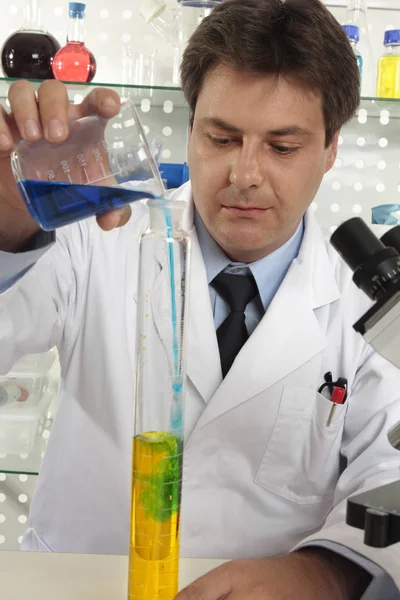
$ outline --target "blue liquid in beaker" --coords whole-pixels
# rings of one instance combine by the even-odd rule
[[[79,185],[60,182],[48,182],[33,180],[23,180],[18,186],[31,215],[43,230],[50,231],[55,229],[92,216],[101,214],[141,199],[154,198],[153,194],[146,192],[141,192],[121,187],[116,187],[89,185]]]

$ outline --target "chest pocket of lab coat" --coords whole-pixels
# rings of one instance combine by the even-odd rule
[[[255,482],[262,487],[297,504],[315,504],[331,500],[339,474],[340,451],[343,426],[347,405],[337,405],[331,425],[327,427],[327,421],[332,405],[330,400],[313,390],[289,386],[284,386],[278,414],[267,446],[256,475]]]

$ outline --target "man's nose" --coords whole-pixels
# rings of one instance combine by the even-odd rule
[[[238,190],[246,190],[253,186],[256,187],[260,187],[263,178],[262,173],[260,151],[255,147],[242,147],[238,153],[231,167],[230,181]]]

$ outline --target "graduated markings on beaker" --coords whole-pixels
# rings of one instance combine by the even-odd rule
[[[103,163],[103,158],[99,149],[98,148],[94,148],[92,151],[93,154],[97,163],[99,164],[102,171],[104,177],[107,177],[106,171],[105,171]]]
[[[77,154],[77,158],[80,168],[81,166],[83,170],[86,178],[87,183],[89,183],[89,177],[86,168],[87,165],[85,157],[83,154],[79,154],[78,156]]]
[[[70,183],[72,183],[72,179],[70,173],[71,172],[68,161],[64,160],[62,160],[60,164],[64,172],[64,174],[66,174],[68,178]]]
[[[148,432],[134,437],[133,444],[132,498],[130,561],[130,600],[142,598],[153,600],[160,598],[173,599],[177,593],[179,550],[179,519],[182,461],[182,442],[172,434],[161,432]]]

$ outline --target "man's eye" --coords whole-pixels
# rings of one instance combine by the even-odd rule
[[[278,145],[272,145],[272,148],[278,153],[284,155],[286,155],[294,153],[297,149],[297,148],[290,147]]]
[[[209,135],[209,139],[217,146],[224,147],[229,146],[232,142],[233,144],[234,140],[230,138],[222,138]]]

